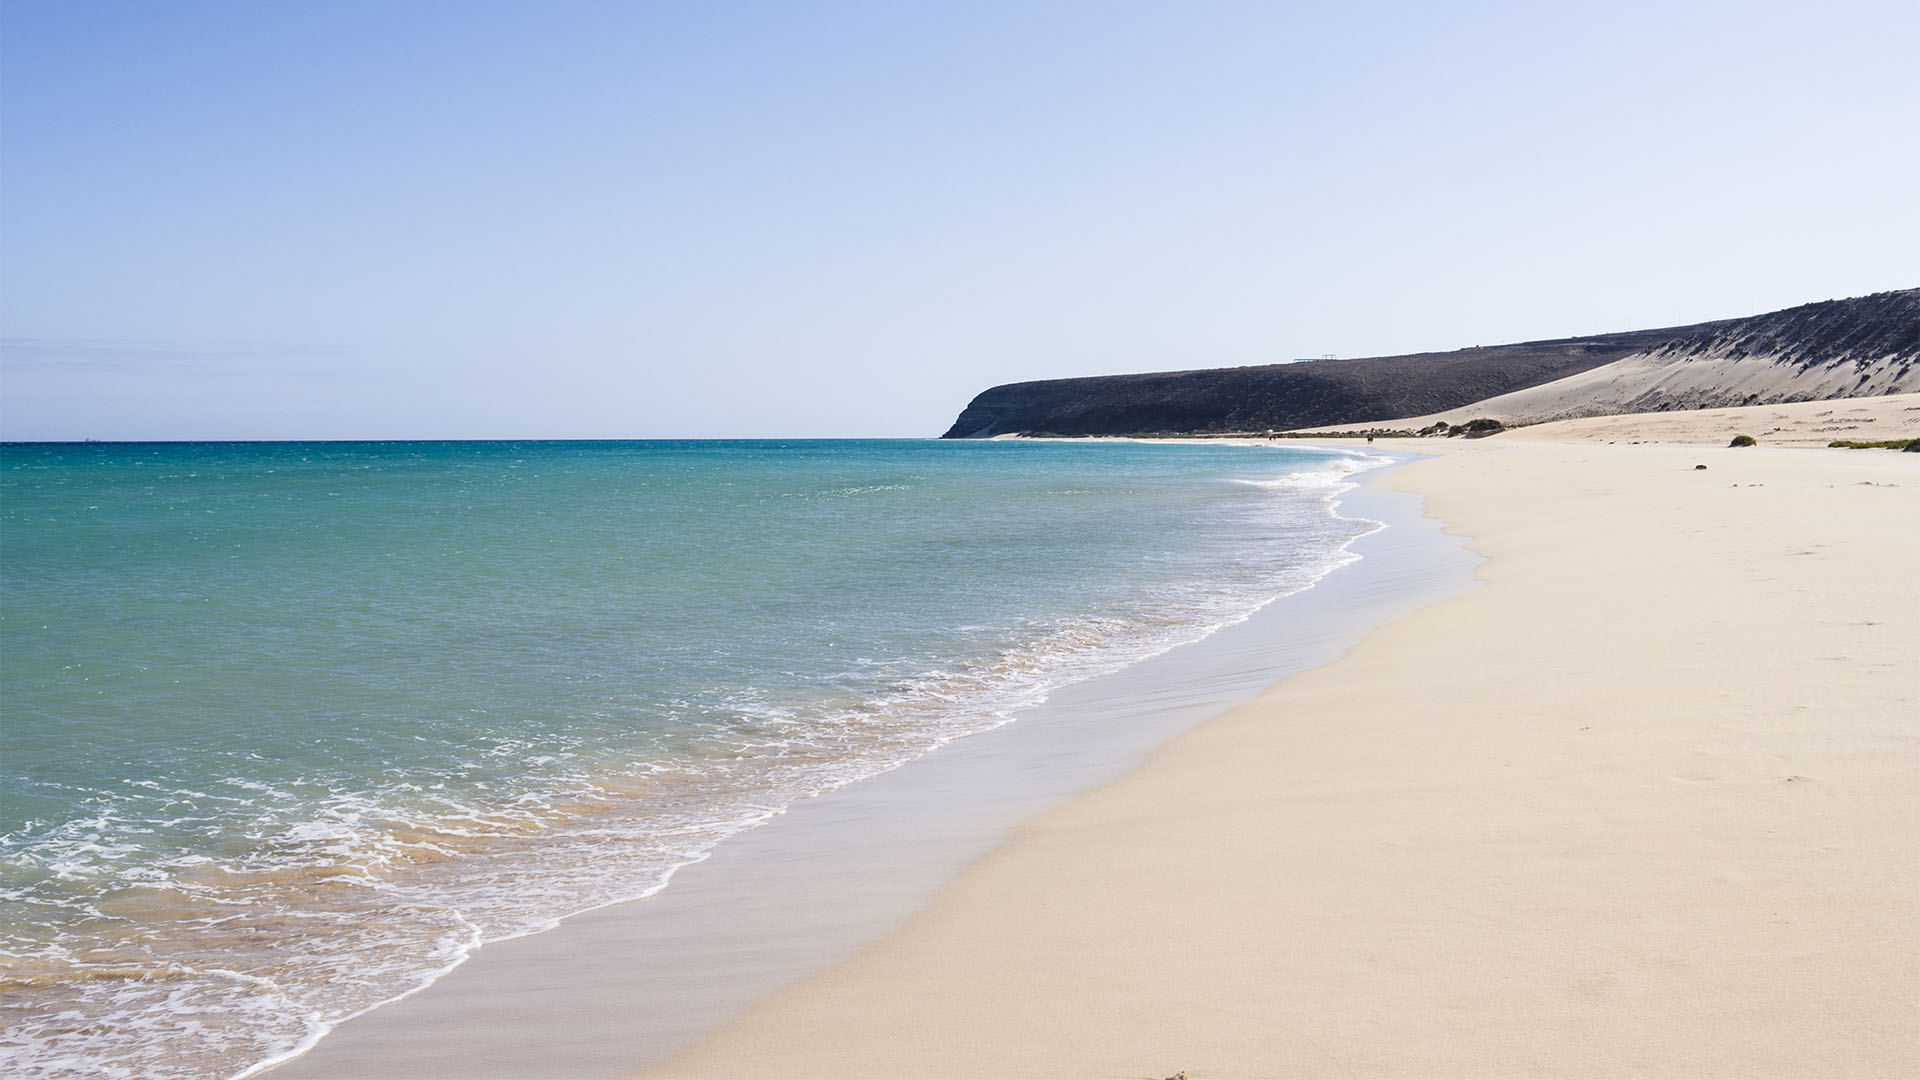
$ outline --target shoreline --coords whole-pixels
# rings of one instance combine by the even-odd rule
[[[1577,421],[1451,446],[1390,476],[1486,557],[1475,588],[1381,626],[1339,660],[1284,680],[1259,698],[1172,740],[1132,774],[1043,815],[960,875],[904,927],[840,966],[769,997],[648,1077],[1339,1075],[1394,1076],[1884,1076],[1920,1072],[1920,856],[1911,841],[1920,806],[1920,584],[1912,572],[1912,538],[1920,528],[1920,463],[1894,452],[1713,447],[1676,416]]]
[[[1005,842],[1025,819],[1130,772],[1166,739],[1258,694],[1288,672],[1328,661],[1370,627],[1447,590],[1467,587],[1472,557],[1420,515],[1416,499],[1371,488],[1405,456],[1380,454],[1395,461],[1355,478],[1369,485],[1336,496],[1341,516],[1395,521],[1349,545],[1362,559],[1197,641],[1063,690],[1008,725],[952,743],[894,771],[795,805],[766,825],[732,838],[652,897],[573,915],[546,932],[491,944],[420,991],[344,1021],[307,1052],[252,1074],[274,1076],[618,1076],[659,1062],[767,994],[847,959],[925,906],[961,868]]]

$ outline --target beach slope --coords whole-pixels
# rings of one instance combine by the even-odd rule
[[[1377,630],[1339,662],[1284,681],[1257,700],[1166,745],[1144,769],[1044,816],[967,871],[904,929],[822,975],[776,994],[649,1076],[664,1077],[1189,1077],[1884,1076],[1920,1074],[1920,608],[1920,454],[1554,442],[1544,427],[1527,438],[1448,443],[1386,481],[1425,494],[1433,513],[1487,556],[1481,587]]]

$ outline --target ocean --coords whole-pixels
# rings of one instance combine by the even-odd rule
[[[19,1076],[238,1077],[307,1046],[343,1019],[428,984],[485,943],[542,931],[569,915],[669,888],[671,873],[804,798],[891,770],[946,742],[1006,724],[1057,690],[1204,637],[1353,559],[1348,545],[1377,524],[1340,516],[1335,499],[1376,457],[1304,448],[1202,442],[741,441],[10,445],[0,450],[0,1066]]]

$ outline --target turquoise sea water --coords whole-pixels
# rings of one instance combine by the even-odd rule
[[[0,1061],[11,1074],[226,1078],[299,1048],[343,1018],[421,986],[484,942],[537,931],[574,912],[651,893],[718,842],[808,796],[897,766],[943,742],[1001,724],[1055,689],[1194,639],[1326,574],[1373,523],[1339,518],[1331,500],[1366,459],[1305,449],[1207,444],[746,441],[736,442],[59,445],[0,448]]]

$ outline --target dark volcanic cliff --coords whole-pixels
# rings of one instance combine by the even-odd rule
[[[1312,361],[1251,367],[1052,380],[996,386],[980,394],[966,407],[944,438],[983,437],[1000,434],[1123,435],[1284,430],[1433,414],[1539,386],[1618,362],[1654,359],[1668,367],[1699,360],[1751,357],[1802,371],[1838,364],[1891,370],[1901,383],[1876,390],[1890,393],[1902,387],[1920,351],[1920,289],[1807,305],[1764,315],[1679,327],[1391,357]],[[1644,407],[1708,407],[1691,399]],[[1739,404],[1731,387],[1723,404]]]

